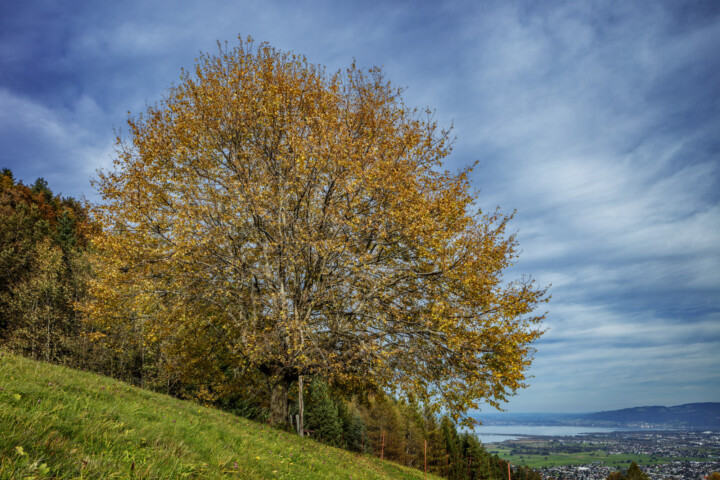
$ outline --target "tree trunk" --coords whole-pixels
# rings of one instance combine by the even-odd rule
[[[271,425],[279,425],[287,421],[288,415],[288,396],[289,384],[283,379],[276,382],[272,387],[271,392],[269,421]]]

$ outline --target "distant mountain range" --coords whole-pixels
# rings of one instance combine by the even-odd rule
[[[588,426],[630,428],[677,429],[706,429],[715,430],[720,429],[720,402],[709,402],[680,405],[670,407],[660,406],[648,406],[629,408],[619,410],[577,414],[555,413],[537,413],[521,414],[499,413],[480,413],[475,417],[486,425],[515,425]]]

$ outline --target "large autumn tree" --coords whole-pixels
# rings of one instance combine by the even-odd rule
[[[161,102],[129,121],[129,133],[119,141],[113,170],[100,173],[96,183],[103,200],[96,213],[105,233],[95,241],[102,264],[93,287],[95,317],[112,320],[124,316],[139,319],[149,342],[196,339],[224,346],[225,360],[235,372],[251,370],[264,374],[271,384],[271,420],[276,423],[286,420],[289,386],[304,375],[319,375],[331,384],[376,389],[432,402],[460,418],[481,399],[495,406],[523,385],[543,315],[532,312],[546,299],[545,291],[526,279],[507,282],[502,274],[516,256],[516,237],[505,233],[509,215],[480,213],[467,177],[469,169],[455,173],[442,171],[442,161],[451,151],[449,135],[432,121],[431,113],[405,107],[399,90],[383,79],[380,69],[362,70],[355,66],[330,75],[304,58],[249,40],[200,57],[193,72],[184,72],[179,84],[171,86]]]

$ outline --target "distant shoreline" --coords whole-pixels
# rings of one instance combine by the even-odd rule
[[[470,431],[480,439],[483,444],[500,443],[507,440],[526,439],[534,438],[548,440],[552,439],[575,438],[587,435],[622,433],[654,433],[686,431],[691,432],[697,432],[703,430],[689,429],[653,429],[643,428],[621,427],[582,426],[540,425],[528,425],[513,424],[509,425],[481,425]]]
[[[691,430],[720,429],[720,402],[707,402],[681,405],[671,407],[657,406],[636,407],[619,410],[585,413],[476,413],[473,418],[482,422],[483,426],[509,426],[513,425],[547,427],[553,426],[560,427],[611,428],[646,430]]]

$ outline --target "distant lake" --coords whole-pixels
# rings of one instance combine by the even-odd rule
[[[507,440],[512,440],[520,438],[527,435],[536,436],[576,436],[585,433],[601,433],[617,431],[627,431],[628,429],[618,427],[610,428],[612,427],[554,426],[530,425],[482,425],[475,428],[475,432],[483,444],[501,442]]]

